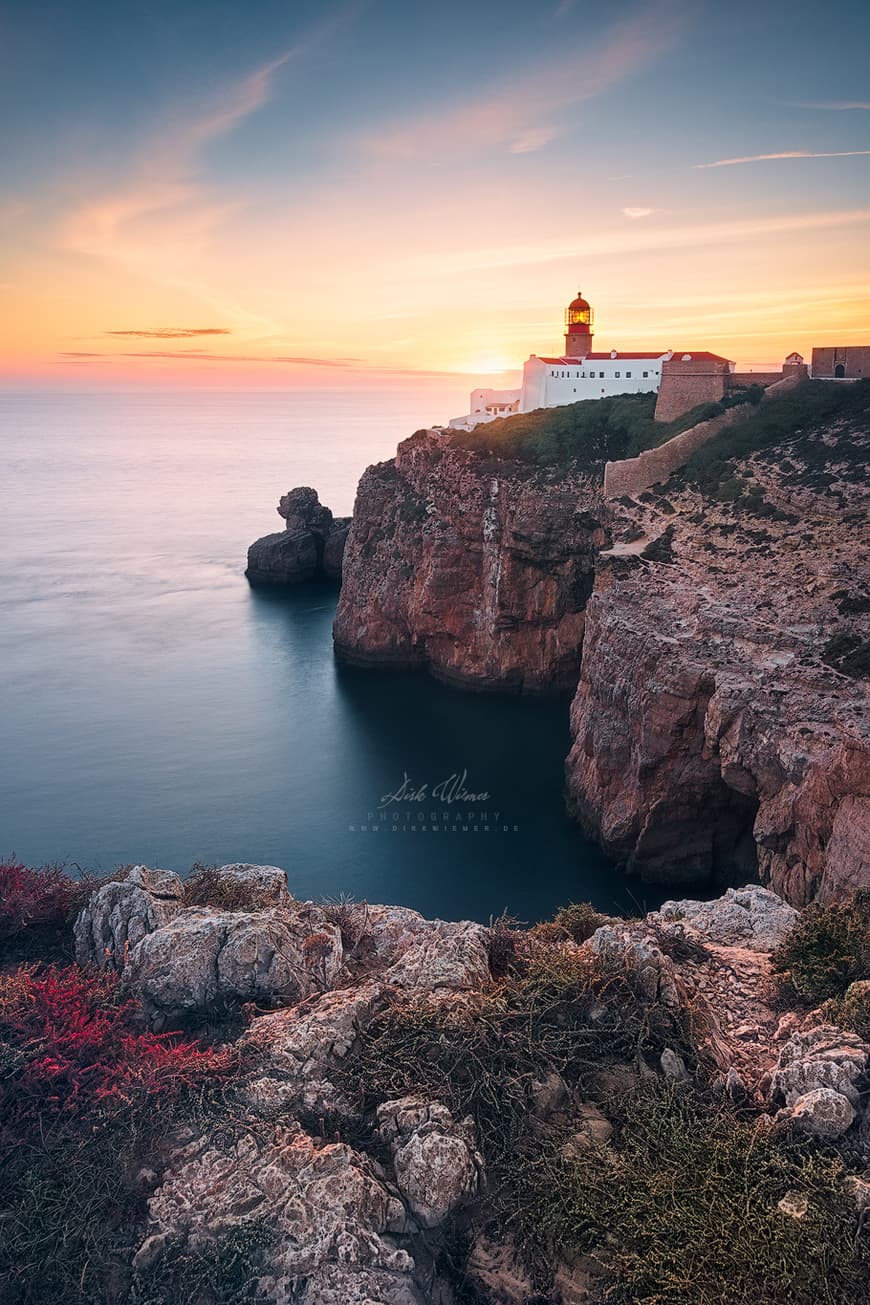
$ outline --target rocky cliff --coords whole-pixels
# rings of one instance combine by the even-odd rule
[[[420,432],[400,445],[394,460],[369,468],[360,482],[345,556],[342,587],[335,625],[335,648],[340,656],[361,665],[425,667],[438,677],[470,688],[530,692],[573,690],[577,681],[586,601],[592,588],[595,555],[606,541],[601,486],[592,477],[537,468],[517,461],[483,457],[451,444],[446,434]]]
[[[589,601],[581,674],[571,713],[573,744],[567,765],[570,808],[620,862],[652,879],[677,881],[728,870],[746,873],[756,861],[761,878],[794,903],[830,898],[870,883],[870,726],[867,677],[870,646],[870,545],[866,524],[868,427],[863,418],[820,426],[782,439],[766,451],[713,468],[705,484],[671,484],[665,492],[617,504],[616,544],[599,555],[595,591]]]
[[[870,882],[870,744],[866,711],[870,610],[866,467],[870,421],[867,385],[843,390],[811,384],[718,438],[666,490],[604,503],[598,447],[583,471],[557,440],[551,462],[540,429],[534,462],[522,460],[511,420],[502,423],[512,456],[498,456],[496,436],[473,447],[444,433],[421,432],[401,445],[394,460],[368,469],[359,486],[335,627],[337,653],[363,665],[419,666],[464,687],[528,691],[575,689],[567,776],[569,809],[622,865],[650,879],[677,882],[756,873],[795,903],[829,898]]]

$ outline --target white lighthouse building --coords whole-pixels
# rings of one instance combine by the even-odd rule
[[[453,419],[448,424],[456,429],[471,429],[477,424],[516,413],[629,393],[657,392],[661,382],[662,364],[674,357],[674,350],[622,351],[612,350],[604,352],[593,351],[593,309],[580,292],[565,311],[565,352],[559,357],[531,355],[524,365],[522,387],[518,390],[475,389],[470,396],[470,413]],[[695,359],[714,356],[694,354]]]

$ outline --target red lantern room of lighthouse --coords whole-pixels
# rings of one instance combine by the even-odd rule
[[[593,310],[580,292],[565,311],[565,357],[585,357],[591,352],[593,331],[592,332]]]

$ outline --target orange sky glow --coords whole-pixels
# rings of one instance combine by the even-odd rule
[[[42,173],[6,187],[0,197],[0,384],[120,388],[139,385],[238,388],[469,385],[488,376],[509,385],[528,354],[561,351],[563,308],[580,288],[595,308],[597,348],[711,349],[747,368],[777,366],[792,349],[809,356],[813,345],[866,342],[870,335],[870,160],[870,113],[866,104],[845,105],[855,146],[827,128],[838,105],[806,105],[763,132],[709,127],[674,144],[651,133],[641,142],[614,127],[615,149],[601,148],[601,133],[625,86],[678,53],[691,32],[686,6],[661,3],[584,41],[535,54],[521,70],[468,82],[460,94],[334,123],[316,166],[294,160],[276,116],[308,45],[327,64],[335,32],[330,26],[196,94],[169,96],[159,111],[144,112],[124,158],[107,163],[86,136]],[[244,151],[257,145],[263,157],[258,171],[245,171]]]

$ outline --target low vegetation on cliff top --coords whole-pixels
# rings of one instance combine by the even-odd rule
[[[807,907],[784,943],[772,956],[772,968],[784,996],[811,1007],[825,1001],[844,998],[852,984],[870,978],[870,891],[865,891],[844,902],[825,906],[814,904]]]
[[[591,957],[552,946],[578,930],[586,938],[596,912],[574,906],[556,923],[537,927],[514,954],[514,964],[494,991],[450,1007],[429,1001],[400,1001],[369,1027],[357,1058],[345,1068],[345,1086],[357,1098],[362,1120],[383,1101],[419,1093],[445,1101],[456,1116],[472,1115],[487,1168],[492,1236],[510,1235],[544,1300],[550,1297],[554,1260],[583,1264],[601,1302],[629,1305],[865,1305],[870,1249],[855,1233],[856,1221],[846,1165],[836,1152],[772,1129],[750,1109],[740,1110],[713,1088],[697,1060],[691,1007],[677,1012],[639,994],[625,974],[606,973]],[[655,1064],[665,1047],[676,1049],[693,1072],[693,1082],[679,1083],[636,1072],[640,1064]],[[570,1098],[581,1097],[613,1130],[609,1139],[593,1133],[578,1146]],[[556,1079],[570,1089],[563,1112],[535,1121],[535,1093]],[[795,1192],[807,1201],[807,1211],[800,1220],[784,1214],[778,1203]],[[503,937],[497,950],[502,961],[509,950]]]
[[[451,436],[451,444],[480,454],[520,460],[542,466],[570,467],[575,470],[601,473],[605,462],[634,456],[643,450],[655,447],[698,422],[718,414],[735,402],[743,402],[747,396],[741,395],[722,404],[702,404],[670,423],[654,422],[656,395],[651,393],[582,401],[549,409],[542,409],[478,425],[472,431],[454,431]]]
[[[413,1092],[446,1102],[457,1117],[472,1115],[487,1168],[486,1204],[475,1212],[476,1227],[490,1220],[493,1237],[512,1236],[545,1300],[556,1259],[586,1266],[598,1301],[619,1305],[867,1305],[870,1255],[850,1201],[844,1159],[833,1149],[774,1129],[751,1108],[736,1108],[713,1085],[698,1050],[699,1017],[688,999],[675,1007],[650,997],[632,973],[575,946],[608,920],[582,902],[527,932],[505,917],[490,930],[492,988],[448,1002],[398,996],[366,1031],[342,1075],[357,1112],[331,1122],[340,1139],[379,1155],[371,1114],[379,1103]],[[39,872],[11,863],[0,868],[3,929],[31,959],[0,968],[0,1298],[11,1305],[153,1305],[236,1305],[257,1299],[258,1262],[273,1233],[264,1223],[231,1229],[206,1252],[181,1243],[149,1270],[133,1271],[131,1259],[141,1240],[146,1203],[166,1161],[166,1140],[180,1124],[231,1136],[251,1122],[235,1118],[233,1082],[242,1065],[229,1030],[226,1045],[146,1031],[114,976],[38,961],[22,940],[51,922],[68,929],[72,887],[56,871]],[[870,975],[870,907],[863,896],[844,906],[808,909],[774,959],[787,995],[803,1002],[827,997],[846,1018],[856,979]],[[468,1238],[460,1219],[451,1264],[459,1305],[484,1300],[461,1271]],[[683,1058],[691,1081],[671,1082],[640,1067],[655,1065],[666,1048]],[[808,1208],[800,1219],[783,1213],[779,1202],[796,1193]],[[191,898],[208,899],[211,876],[198,866]],[[579,1100],[591,1113],[591,1134],[578,1144]],[[329,1121],[302,1119],[303,1126],[321,1131]]]
[[[839,480],[864,484],[867,479],[867,443],[870,432],[870,378],[843,386],[821,381],[807,383],[775,401],[759,406],[747,421],[724,430],[714,441],[698,450],[673,480],[674,484],[688,483],[715,497],[721,497],[723,486],[735,480],[737,461],[757,454],[763,460],[777,460],[785,484],[825,490]]]

